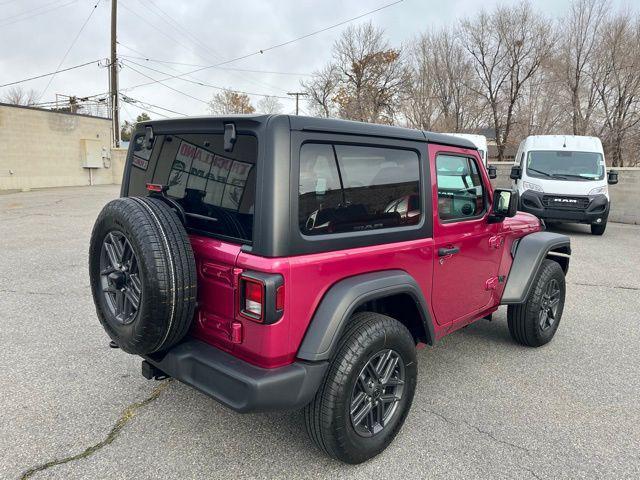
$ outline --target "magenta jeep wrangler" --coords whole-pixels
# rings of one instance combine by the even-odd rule
[[[417,381],[416,345],[430,343],[474,321],[490,316],[502,303],[508,305],[508,328],[515,341],[534,348],[549,342],[557,330],[563,310],[570,246],[567,236],[546,232],[537,217],[516,211],[517,195],[509,190],[492,190],[490,178],[474,145],[463,139],[415,130],[336,120],[277,115],[153,121],[138,125],[130,147],[120,197],[106,205],[95,223],[90,246],[90,277],[98,318],[115,344],[128,353],[142,356],[142,373],[147,379],[171,377],[190,385],[238,412],[303,408],[310,438],[328,455],[348,463],[360,463],[380,453],[397,435],[411,406]]]

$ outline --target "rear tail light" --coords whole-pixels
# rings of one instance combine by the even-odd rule
[[[244,288],[244,300],[241,311],[243,313],[251,318],[261,320],[263,314],[264,292],[264,287],[262,283],[244,278],[243,280]]]
[[[285,292],[282,275],[276,274],[268,274],[260,272],[250,272],[246,271],[240,276],[239,283],[239,304],[238,309],[241,316],[260,323],[269,324],[276,322],[281,318],[284,310],[284,298]]]

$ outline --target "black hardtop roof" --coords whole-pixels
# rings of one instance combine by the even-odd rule
[[[473,143],[466,139],[449,135],[401,127],[338,119],[287,115],[250,115],[209,116],[191,117],[172,119],[154,120],[141,123],[138,128],[148,125],[167,131],[176,126],[183,132],[190,129],[201,130],[208,124],[215,123],[221,125],[228,122],[236,122],[245,127],[263,125],[273,117],[286,117],[292,130],[359,135],[403,139],[441,144],[471,149],[478,149]]]

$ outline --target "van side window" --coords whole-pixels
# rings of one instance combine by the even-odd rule
[[[310,235],[364,231],[419,224],[421,216],[419,189],[420,182],[418,154],[414,151],[390,148],[345,145],[307,144],[302,145],[300,156],[299,211],[299,224],[302,234]]]
[[[463,220],[480,216],[485,210],[485,191],[477,164],[474,159],[467,157],[442,154],[436,157],[438,201],[438,212],[441,220]]]

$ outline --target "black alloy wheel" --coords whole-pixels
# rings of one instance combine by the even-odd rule
[[[398,353],[390,349],[379,351],[370,359],[360,373],[351,396],[350,418],[355,431],[363,437],[370,437],[379,433],[389,422],[397,411],[398,402],[402,399],[405,380],[405,372],[404,365]]]
[[[552,327],[558,316],[558,309],[560,301],[561,290],[558,282],[555,278],[551,278],[547,284],[540,303],[539,324],[542,331],[544,331]]]
[[[129,324],[134,320],[139,309],[142,295],[142,285],[139,273],[138,260],[130,243],[122,232],[114,230],[108,233],[102,243],[100,258],[100,273],[102,290],[104,297],[105,303],[116,320],[125,325]]]

